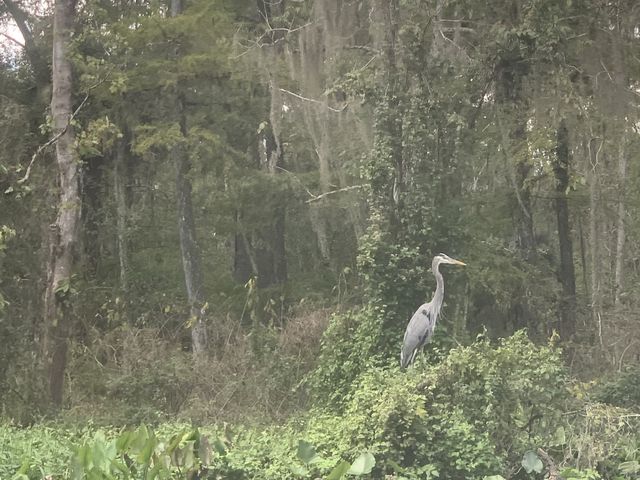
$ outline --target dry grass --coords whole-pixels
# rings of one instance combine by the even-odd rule
[[[185,331],[171,334],[154,329],[122,328],[103,337],[96,335],[91,348],[76,348],[70,367],[70,399],[72,416],[100,418],[107,423],[118,423],[166,417],[203,423],[220,422],[280,422],[306,405],[305,389],[300,386],[308,372],[314,367],[319,352],[321,338],[330,316],[327,310],[306,310],[291,315],[282,328],[266,328],[254,335],[240,327],[238,320],[228,318],[216,321],[210,332],[210,355],[201,365],[194,365],[190,353],[182,348]]]

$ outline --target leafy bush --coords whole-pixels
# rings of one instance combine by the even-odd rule
[[[369,450],[377,457],[376,475],[393,472],[424,477],[424,471],[438,472],[441,478],[481,478],[520,464],[524,452],[538,446],[553,443],[557,428],[562,424],[561,412],[569,394],[564,386],[565,374],[558,351],[550,347],[538,347],[521,332],[493,347],[487,339],[480,339],[471,346],[453,349],[442,363],[422,369],[417,365],[406,371],[393,367],[372,367],[364,371],[346,397],[343,414],[337,417],[325,408],[311,415],[307,432],[309,440],[323,452],[335,455],[345,452],[354,453],[363,449]]]
[[[350,311],[343,314],[333,316],[322,338],[321,345],[321,351],[317,366],[310,377],[311,392],[315,402],[336,409],[343,407],[346,398],[353,388],[357,378],[360,373],[382,363],[382,358],[376,348],[382,329],[381,313],[373,308],[365,308],[358,311]]]

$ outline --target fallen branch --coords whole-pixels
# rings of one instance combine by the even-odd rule
[[[537,451],[538,454],[542,460],[546,465],[548,470],[548,480],[562,480],[559,470],[554,461],[552,457],[545,451],[541,448],[538,448]]]

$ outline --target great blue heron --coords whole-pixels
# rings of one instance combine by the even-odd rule
[[[439,270],[440,264],[467,265],[459,260],[453,259],[442,253],[433,257],[432,270],[437,282],[436,290],[431,301],[420,306],[410,320],[405,333],[400,357],[401,361],[401,365],[404,369],[411,364],[415,359],[417,354],[422,346],[430,339],[433,334],[437,318],[443,303],[444,293],[444,282],[443,277]]]

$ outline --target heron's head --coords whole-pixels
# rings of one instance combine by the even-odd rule
[[[434,268],[441,264],[449,264],[465,266],[466,264],[463,262],[452,258],[446,255],[446,254],[441,253],[437,255],[436,255],[433,260],[433,266]]]

